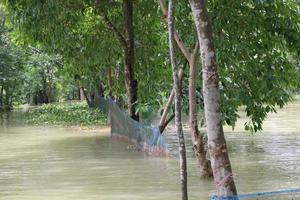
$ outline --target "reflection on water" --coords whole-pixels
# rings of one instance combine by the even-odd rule
[[[5,127],[7,127],[9,124],[9,120],[10,122],[9,118],[10,120],[10,112],[0,112],[0,126]]]
[[[84,199],[91,200],[117,200],[121,199],[132,200],[144,200],[179,199],[180,195],[178,162],[175,158],[157,158],[147,157],[138,152],[128,149],[126,144],[111,142],[108,132],[104,133],[90,133],[61,128],[56,128],[9,126],[7,119],[4,125],[1,121],[0,134],[0,200],[80,200]],[[300,110],[300,103],[296,103],[281,111],[276,115],[271,116],[265,124],[265,131],[252,136],[248,133],[244,133],[239,125],[234,133],[226,129],[226,133],[235,177],[239,192],[243,193],[274,190],[286,188],[300,188],[300,118],[297,114]],[[189,172],[189,185],[190,199],[208,199],[209,194],[214,192],[213,182],[200,180],[191,151],[188,158]]]

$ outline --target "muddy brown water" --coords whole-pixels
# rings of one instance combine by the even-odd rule
[[[65,128],[33,127],[24,126],[10,120],[3,116],[0,125],[0,200],[123,200],[171,200],[180,198],[179,175],[178,162],[175,155],[168,158],[149,157],[134,151],[125,143],[111,142],[108,128],[97,132],[83,131]],[[243,131],[244,116],[238,123],[236,128],[233,132],[229,127],[225,127],[226,135],[235,178],[239,192],[244,193],[268,191],[291,188],[300,188],[300,101],[291,104],[276,114],[272,114],[264,124],[264,131],[253,135]],[[213,183],[209,180],[200,180],[192,153],[190,150],[188,154],[189,194],[190,199],[206,200],[210,194],[215,192]],[[190,143],[190,139],[187,135],[187,143]],[[170,137],[172,141],[172,133]]]

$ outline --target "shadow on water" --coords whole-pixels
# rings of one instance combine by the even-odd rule
[[[10,111],[0,111],[0,127],[7,128],[7,127],[18,126],[24,126],[24,122],[23,115],[24,117],[24,112],[21,112],[23,111],[16,109],[18,110]]]

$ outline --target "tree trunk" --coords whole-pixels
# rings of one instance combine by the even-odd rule
[[[10,100],[10,91],[6,88],[3,90],[5,91],[4,106],[4,110],[9,110]]]
[[[0,95],[0,111],[3,107],[3,94],[4,90],[3,86],[1,86]]]
[[[230,162],[223,130],[220,109],[220,98],[218,82],[218,76],[216,58],[216,54],[213,42],[212,28],[209,19],[205,0],[189,0],[192,9],[194,21],[195,21],[198,38],[200,44],[200,48],[202,60],[204,95],[204,104],[208,138],[208,148],[211,160],[215,184],[218,190],[218,195],[221,197],[226,197],[236,195],[237,193],[236,187],[234,181]]]
[[[125,23],[124,22],[125,35],[126,45],[124,51],[124,60],[125,68],[124,66],[125,74],[125,83],[127,92],[128,104],[128,112],[130,117],[138,121],[139,117],[137,113],[136,115],[136,111],[137,93],[138,83],[134,76],[134,37],[133,16],[133,1],[131,0],[124,0],[123,3],[123,8]]]
[[[81,97],[79,99],[82,101],[86,100],[86,95],[84,93],[84,88],[82,87],[81,86],[79,90],[80,90],[79,96]]]
[[[138,121],[140,117],[136,113],[137,93],[138,83],[134,76],[134,37],[133,14],[133,0],[123,0],[123,4],[124,26],[125,34],[123,35],[113,23],[109,19],[105,12],[102,8],[100,0],[96,0],[96,5],[100,11],[100,15],[101,19],[105,22],[108,27],[117,37],[119,41],[123,48],[124,54],[124,65],[125,83],[128,101],[128,113],[130,117]]]
[[[111,67],[109,67],[108,72],[107,78],[108,82],[109,94],[110,98],[112,98],[112,71]]]
[[[190,67],[189,74],[189,120],[192,139],[193,144],[193,148],[197,161],[201,176],[204,178],[207,178],[212,176],[212,171],[208,161],[206,158],[206,151],[204,145],[205,144],[204,139],[202,134],[200,134],[198,127],[197,113],[196,92],[196,64],[199,45],[197,44],[191,57],[191,62],[189,63]]]
[[[200,171],[202,177],[210,177],[212,176],[212,172],[210,164],[207,159],[206,157],[205,144],[203,140],[203,136],[200,133],[197,127],[190,125],[191,127],[192,140],[194,148],[194,152],[197,160]],[[195,46],[193,53],[190,52],[190,51],[185,45],[177,32],[175,28],[174,29],[174,35],[176,43],[181,52],[184,56],[188,62],[190,67],[190,70],[195,67],[196,59],[196,55],[199,48],[198,42]],[[162,116],[159,124],[159,128],[162,134],[169,122],[167,120],[166,122],[167,115],[173,101],[174,95],[174,90],[172,90]],[[165,7],[163,0],[159,0],[160,7],[165,17],[165,20],[168,13],[168,12],[166,8]],[[179,74],[179,78],[181,81],[183,73],[183,69],[180,69]],[[193,122],[197,124],[197,121],[192,120]],[[190,66],[193,65],[193,67]],[[195,112],[196,114],[196,109]],[[195,102],[196,103],[196,99]],[[196,104],[195,105],[196,108]]]
[[[180,168],[181,189],[182,195],[182,200],[187,200],[188,198],[187,187],[187,169],[185,144],[182,126],[181,117],[181,85],[178,76],[176,58],[175,46],[174,41],[174,32],[173,11],[173,0],[169,0],[168,13],[168,25],[169,39],[170,57],[173,73],[173,82],[175,94],[175,123],[177,130],[179,146]]]
[[[172,117],[168,118],[171,119],[171,120],[167,120],[167,116],[170,109],[172,105],[174,98],[175,94],[174,87],[171,92],[162,114],[158,127],[159,127],[160,133],[164,133],[163,132],[170,121],[173,120],[170,118]],[[178,77],[180,82],[182,81],[183,75],[183,69],[181,68],[178,73]]]
[[[174,111],[167,119],[166,117],[162,125],[159,125],[159,129],[161,134],[163,133],[169,123],[174,119],[175,115]]]
[[[83,87],[81,87],[82,95],[83,93],[84,98],[86,101],[89,107],[93,107],[92,103],[87,94]]]
[[[49,98],[46,90],[43,90],[43,103],[48,104],[49,102]]]

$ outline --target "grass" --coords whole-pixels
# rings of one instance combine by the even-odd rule
[[[69,126],[98,126],[105,125],[107,121],[106,116],[102,114],[100,110],[95,108],[89,108],[86,102],[72,102],[68,103],[47,104],[30,109],[29,111],[25,113],[25,120],[27,124],[34,125],[48,125]]]

